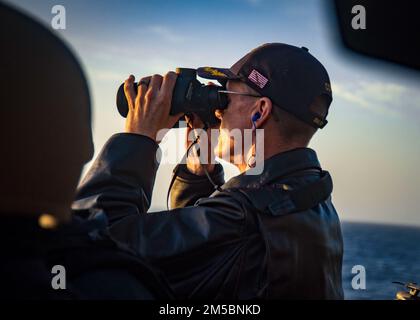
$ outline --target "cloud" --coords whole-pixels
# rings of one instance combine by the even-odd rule
[[[174,31],[167,27],[162,25],[154,25],[148,27],[147,30],[148,31],[154,34],[159,37],[163,40],[173,43],[182,43],[186,41],[188,39],[184,36],[176,33]]]
[[[376,101],[387,102],[396,102],[401,95],[407,91],[407,89],[399,84],[389,83],[382,83],[378,82],[374,83],[370,83],[362,82],[361,84],[363,88],[363,94],[370,97]]]
[[[364,108],[368,108],[369,106],[369,102],[363,97],[361,95],[354,92],[348,88],[347,88],[341,84],[337,83],[336,83],[332,85],[333,93],[333,94],[346,100],[358,106],[360,106]]]
[[[333,83],[333,94],[339,98],[345,100],[355,106],[381,114],[393,117],[400,117],[404,115],[406,116],[413,117],[420,115],[420,94],[415,89],[391,82],[383,82],[377,81],[373,82],[359,81],[360,82],[339,83]]]

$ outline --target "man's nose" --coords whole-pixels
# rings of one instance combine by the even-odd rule
[[[216,119],[217,118],[220,120],[222,120],[223,112],[224,111],[220,109],[216,109],[215,112]]]

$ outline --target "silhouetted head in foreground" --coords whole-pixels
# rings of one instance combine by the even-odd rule
[[[166,298],[170,295],[169,290],[146,263],[115,243],[104,231],[107,223],[98,219],[88,222],[71,214],[71,205],[84,164],[90,160],[93,154],[90,101],[86,80],[79,64],[65,44],[50,31],[32,19],[0,3],[0,41],[3,50],[0,61],[1,79],[0,134],[1,161],[0,170],[0,266],[1,299],[150,299],[162,296]],[[53,286],[57,265],[62,270],[60,276],[60,290]]]
[[[0,163],[0,215],[36,215],[47,214],[62,222],[70,219],[70,207],[83,166],[93,156],[93,147],[91,129],[90,97],[85,77],[75,57],[65,44],[49,30],[21,13],[0,4],[0,41],[2,48],[0,63],[1,76],[0,137],[1,158]]]

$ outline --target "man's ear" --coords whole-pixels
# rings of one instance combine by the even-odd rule
[[[253,112],[253,115],[258,112],[259,112],[260,116],[255,122],[256,128],[260,128],[268,119],[271,115],[273,105],[270,99],[266,97],[263,97],[258,99],[256,107]]]

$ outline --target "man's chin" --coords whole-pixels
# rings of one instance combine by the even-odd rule
[[[222,143],[218,142],[220,143],[214,148],[214,152],[215,156],[226,161],[229,161],[228,150],[227,153]]]
[[[221,159],[230,163],[235,164],[237,160],[234,154],[230,148],[225,148],[222,146],[217,146],[214,150],[215,156]]]
[[[224,155],[223,149],[222,149],[218,146],[217,145],[214,149],[214,152],[215,156],[222,159],[223,157],[223,153]]]

